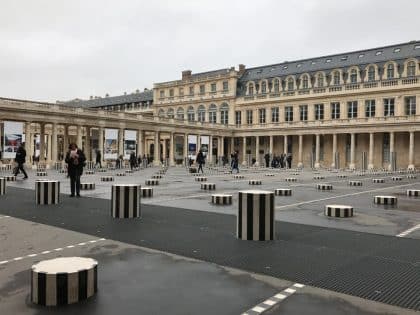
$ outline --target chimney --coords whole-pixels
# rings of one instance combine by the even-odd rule
[[[106,93],[105,97],[109,97],[109,95],[110,94]]]
[[[93,98],[92,94],[90,97],[90,100],[94,99]]]
[[[139,89],[135,89],[137,90],[134,92],[138,94],[139,93]]]
[[[148,88],[144,88],[144,92],[148,91]]]
[[[124,95],[127,95],[127,92],[124,92]]]
[[[239,64],[239,74],[241,75],[245,72],[246,66],[243,64]]]
[[[192,71],[190,70],[184,70],[186,71],[182,71],[182,80],[187,80],[191,78]]]

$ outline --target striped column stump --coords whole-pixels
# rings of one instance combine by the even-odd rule
[[[358,176],[365,176],[366,174],[362,172],[360,173],[355,174]]]
[[[159,180],[157,179],[146,179],[145,184],[148,186],[154,186],[159,185]]]
[[[207,177],[195,177],[195,181],[202,182],[203,182],[207,181]]]
[[[342,217],[340,218],[347,217],[352,217],[353,215],[353,208],[352,206],[344,205],[326,205],[325,208],[325,215],[331,217]]]
[[[400,176],[393,176],[392,179],[394,181],[402,181],[403,178]]]
[[[372,179],[373,183],[385,183],[385,179],[383,178],[376,178]]]
[[[111,191],[111,216],[115,218],[136,218],[141,217],[141,206],[140,202],[141,198],[141,186],[138,184],[113,184]]]
[[[47,172],[43,171],[37,171],[36,174],[36,176],[40,177],[47,176]]]
[[[60,174],[64,174],[67,173],[67,170],[65,169],[62,169],[58,170],[59,175]]]
[[[407,177],[407,179],[415,179],[418,177],[414,174],[409,174],[405,177]]]
[[[95,171],[91,170],[86,170],[85,173],[85,175],[94,175],[95,173]]]
[[[62,257],[49,260],[42,261],[32,266],[31,273],[31,301],[36,304],[44,306],[56,306],[72,304],[85,300],[94,295],[97,291],[97,261],[91,258],[73,257]]]
[[[231,205],[232,203],[232,195],[226,194],[213,194],[212,197],[211,201],[213,204],[222,205]]]
[[[320,183],[321,184],[317,184],[316,187],[319,190],[325,191],[326,190],[332,190],[333,188],[334,187],[330,184]]]
[[[62,169],[63,165],[63,163],[61,162],[54,162],[54,168],[55,170],[59,170]]]
[[[274,194],[272,191],[250,190],[245,191],[239,191],[239,199],[237,219],[237,238],[244,240],[257,240],[259,241],[274,240]]]
[[[338,176],[337,174],[337,177],[343,179],[343,178],[347,178],[347,175],[343,174],[339,174]]]
[[[80,189],[83,190],[95,190],[95,183],[81,183],[80,185]]]
[[[323,176],[314,176],[313,179],[317,180],[321,180],[326,178]]]
[[[419,197],[420,195],[420,190],[418,189],[408,189],[407,192],[407,196],[412,197]]]
[[[298,176],[302,173],[298,172],[294,172],[290,174],[294,176]]]
[[[159,170],[158,173],[162,175],[165,175],[167,170],[165,169],[161,169],[163,170]]]
[[[231,171],[224,171],[223,173],[224,175],[228,175],[231,174]]]
[[[4,177],[0,177],[0,195],[5,195],[6,193],[6,179]]]
[[[101,168],[102,169],[98,169],[97,172],[102,173],[108,172],[107,171],[107,169]]]
[[[161,179],[164,177],[160,174],[154,174],[153,176],[152,174],[152,179]]]
[[[103,176],[99,179],[104,182],[109,182],[114,181],[114,177],[112,176]]]
[[[249,185],[262,185],[262,181],[260,180],[250,180],[248,181]]]
[[[314,175],[319,175],[321,173],[319,172],[313,172]]]
[[[55,180],[36,180],[35,183],[35,188],[36,204],[40,205],[44,205],[59,204],[60,200],[60,182]]]
[[[196,173],[197,173],[197,168],[193,167],[190,167],[189,169],[189,173],[193,174]]]
[[[292,194],[292,190],[288,188],[278,188],[280,189],[275,189],[274,193],[275,193],[276,196],[291,196]]]
[[[291,178],[285,178],[285,181],[288,182],[297,182],[297,178],[293,177],[289,177]]]
[[[273,177],[276,175],[272,173],[266,173],[265,176],[269,177]]]
[[[126,176],[126,173],[116,173],[116,176],[119,177]]]
[[[361,186],[363,185],[362,181],[359,181],[353,180],[348,182],[349,186]]]
[[[134,171],[131,169],[129,169],[124,171],[126,172],[124,173],[128,174],[132,174]]]
[[[232,178],[237,179],[244,179],[244,175],[241,175],[237,174],[232,176],[234,177]]]
[[[201,183],[201,189],[204,190],[215,190],[216,188],[216,184],[214,183]]]
[[[146,198],[153,197],[153,188],[149,187],[141,187],[141,191],[142,197]]]
[[[17,180],[16,176],[12,175],[8,175],[4,176],[4,177],[7,182],[17,181],[15,180]]]
[[[393,205],[397,203],[397,197],[393,196],[374,196],[374,203],[376,204],[389,205]]]

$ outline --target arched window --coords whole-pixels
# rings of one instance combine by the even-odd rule
[[[309,82],[308,75],[304,75],[302,81],[302,88],[304,89],[308,89],[309,87]]]
[[[172,108],[168,109],[167,113],[167,117],[171,119],[174,118],[174,110],[175,109]]]
[[[352,69],[350,73],[350,83],[357,83],[357,71],[356,69]]]
[[[228,104],[224,103],[220,106],[220,120],[221,124],[223,124],[227,125],[228,123],[228,110],[229,112]]]
[[[215,104],[211,104],[209,108],[209,122],[212,123],[216,123],[217,117],[217,106]]]
[[[394,66],[391,62],[389,65],[388,63],[387,70],[387,79],[393,79],[394,77]]]
[[[165,113],[163,109],[160,109],[158,113],[159,118],[160,117],[164,117],[165,115]]]
[[[250,83],[248,87],[248,95],[252,96],[253,94],[254,96],[254,84],[252,83]]]
[[[279,92],[279,81],[278,79],[274,79],[274,85],[273,83],[274,87],[274,92],[277,93]]]
[[[333,75],[333,85],[340,85],[340,73],[339,71],[335,71]]]
[[[191,106],[190,106],[187,111],[187,117],[188,121],[195,121],[195,112],[193,107]]]
[[[178,107],[177,114],[176,118],[182,120],[184,120],[184,109],[180,107],[179,109]]]
[[[375,81],[375,70],[374,66],[369,66],[368,71],[368,81],[370,82]]]
[[[203,122],[205,121],[205,107],[202,105],[201,104],[198,108],[197,112],[198,120],[198,121]]]
[[[319,87],[323,87],[324,85],[324,75],[321,73],[319,73],[317,77],[318,88]]]
[[[266,81],[263,81],[261,84],[261,93],[265,94],[266,92],[267,94],[267,90]]]
[[[289,78],[287,82],[287,87],[288,91],[293,91],[294,89],[294,82],[293,78]]]
[[[416,70],[416,65],[414,61],[410,61],[407,65],[407,76],[415,76]]]

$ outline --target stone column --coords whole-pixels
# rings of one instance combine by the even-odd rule
[[[221,156],[224,156],[224,137],[223,136],[219,139],[221,139],[221,144],[220,142],[221,146],[221,151],[220,149],[221,153]]]
[[[101,153],[101,164],[103,163],[104,159],[104,153],[105,155],[104,148],[104,129],[101,127],[99,127],[98,132],[98,149]]]
[[[198,154],[198,152],[201,148],[201,136],[199,133],[197,136],[197,148],[196,152],[197,151],[196,153]]]
[[[39,161],[41,162],[45,161],[45,123],[40,123],[40,152]]]
[[[170,133],[169,146],[169,166],[173,166],[175,165],[174,156],[174,133],[172,132]]]
[[[355,165],[355,133],[351,133],[351,137],[350,152],[350,162],[349,167],[352,171],[353,170],[356,168]]]
[[[32,143],[31,128],[31,122],[26,122],[25,125],[25,148],[27,152],[27,159],[28,164],[32,164],[28,162],[30,162],[32,161],[33,151]],[[1,138],[1,126],[0,128],[0,140]]]
[[[124,128],[120,128],[118,134],[118,153],[119,157],[120,155],[124,156],[124,133],[125,129]]]
[[[167,156],[167,149],[166,144],[167,146],[166,139],[162,139],[162,153],[161,153],[163,161],[165,161]]]
[[[53,135],[49,134],[47,136],[47,163],[50,164],[51,164],[52,160],[52,148],[51,144],[52,142],[51,140],[52,136]]]
[[[233,137],[231,137],[230,147],[230,151],[229,154],[233,152],[235,149],[235,138]]]
[[[65,156],[65,155],[67,151],[69,143],[68,138],[68,127],[65,123],[63,126],[63,153],[62,151],[64,158]]]
[[[85,127],[86,129],[85,147],[85,156],[88,162],[92,160],[91,147],[91,128],[89,127]]]
[[[209,135],[209,139],[208,154],[208,160],[209,164],[212,164],[213,160],[212,151],[212,145],[213,139],[212,135]]]
[[[58,144],[57,139],[57,127],[58,127],[56,123],[53,123],[51,127],[52,128],[51,145],[51,156],[50,161],[51,159],[52,163],[56,162],[58,160],[57,157],[58,148],[57,145]]]
[[[82,149],[82,144],[83,146],[82,139],[82,126],[78,125],[77,128],[77,138],[76,143],[79,149]]]
[[[409,134],[409,154],[408,159],[409,163],[408,168],[410,170],[414,170],[415,166],[414,157],[414,140],[415,140],[414,136],[414,132],[412,131],[410,131]]]
[[[256,159],[255,157],[256,161],[255,166],[259,166],[259,136],[257,136],[255,137],[256,143],[255,149],[256,151]]]
[[[142,130],[138,130],[137,133],[137,156],[141,156],[142,157],[144,153],[143,140],[144,142],[144,131]]]
[[[337,168],[338,165],[336,165],[337,142],[337,134],[333,134],[332,152],[332,161],[331,168]]]
[[[246,137],[243,137],[243,160],[242,165],[245,165],[243,166],[247,165],[246,154]]]
[[[284,135],[284,154],[287,154],[288,152],[288,139],[287,135]]]
[[[392,170],[392,158],[393,154],[395,151],[395,136],[394,132],[390,132],[390,161],[388,169],[391,170]]]
[[[374,133],[370,133],[369,136],[369,148],[368,165],[368,169],[374,169],[374,163],[373,158],[374,160]]]
[[[184,163],[187,163],[188,164],[188,135],[186,132],[184,135],[184,142],[183,151]]]
[[[298,168],[302,168],[303,166],[303,135],[299,135],[298,138],[298,147],[299,145],[298,152],[298,162],[297,166]]]
[[[159,150],[160,144],[160,133],[157,131],[155,131],[154,148],[154,154],[153,165],[155,166],[159,166],[160,164],[160,148]]]
[[[318,134],[316,134],[315,152],[315,162],[314,166],[317,170],[320,166],[320,135]]]
[[[271,134],[269,137],[269,152],[271,159],[273,155],[273,137]]]

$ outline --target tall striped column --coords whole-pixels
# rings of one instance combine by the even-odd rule
[[[6,179],[2,177],[0,177],[0,195],[5,195],[6,193]]]
[[[141,185],[135,184],[116,184],[112,185],[111,208],[111,216],[115,218],[132,218],[141,217],[141,207],[140,203],[141,195]]]
[[[55,180],[36,180],[35,183],[35,188],[36,204],[42,205],[59,204],[60,200],[60,182]]]
[[[257,240],[261,241],[274,239],[274,192],[258,190],[239,191],[239,200],[237,219],[237,238],[244,240]]]

